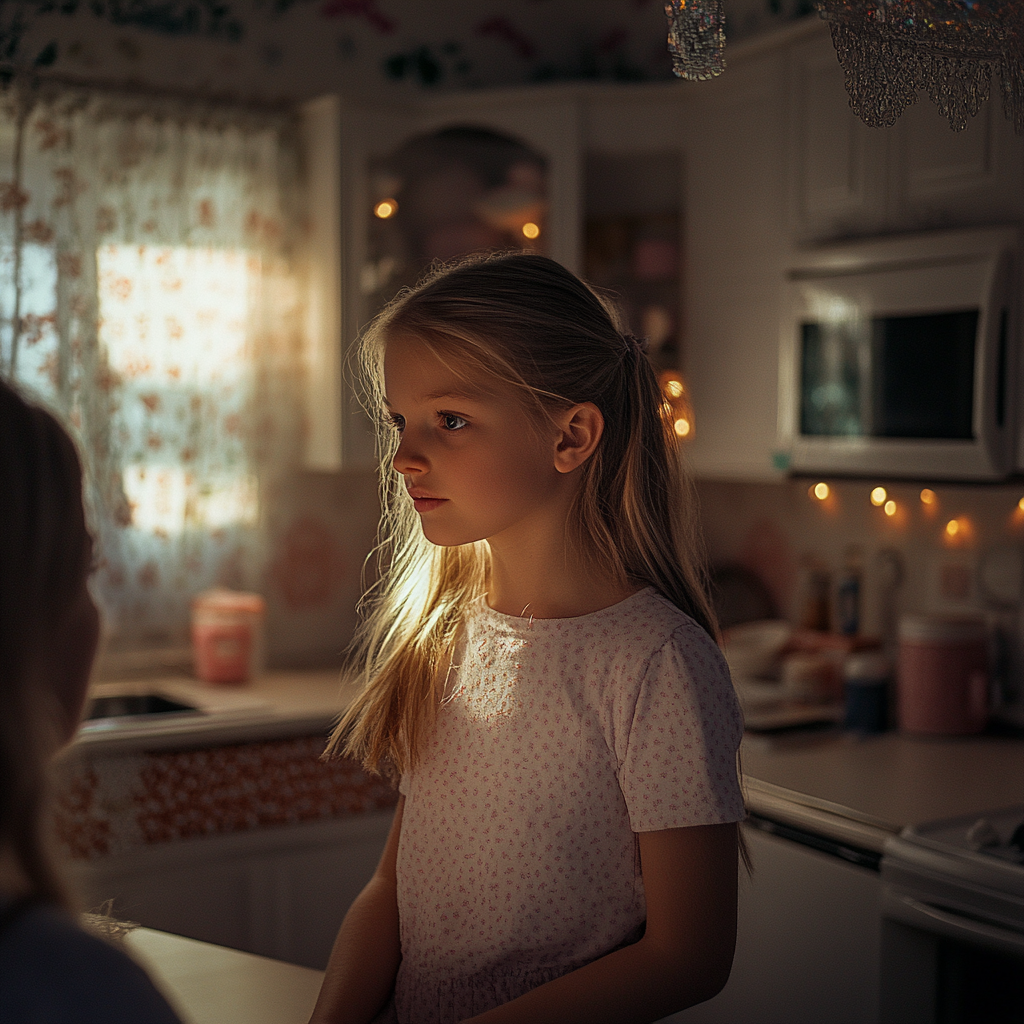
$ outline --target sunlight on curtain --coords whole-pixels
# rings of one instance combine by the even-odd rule
[[[88,467],[88,489],[102,562],[94,583],[116,648],[182,643],[192,595],[214,584],[259,589],[263,571],[265,504],[278,482],[298,464],[303,427],[299,184],[292,123],[281,117],[65,92],[31,99],[10,89],[0,111],[0,372],[60,413],[78,437]]]

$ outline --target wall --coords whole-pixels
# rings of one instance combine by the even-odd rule
[[[0,73],[37,70],[69,80],[109,84],[130,90],[169,89],[225,100],[292,102],[331,92],[397,100],[430,91],[574,80],[655,81],[671,79],[663,5],[653,0],[548,0],[543,4],[495,0],[455,0],[438,6],[395,0],[232,0],[214,5],[192,0],[93,1],[13,0],[0,8]],[[271,503],[271,548],[267,580],[269,660],[276,665],[336,665],[352,634],[364,560],[372,545],[378,512],[373,475],[367,472],[297,474]],[[806,12],[809,6],[796,0],[726,0],[730,42],[751,37]]]
[[[88,80],[183,89],[212,96],[252,99],[299,99],[330,91],[400,96],[424,89],[452,89],[564,79],[656,80],[668,77],[662,5],[651,0],[551,0],[544,4],[511,3],[507,0],[455,0],[442,6],[389,0],[286,0],[219,4],[216,19],[189,0],[121,5],[101,0],[88,8],[71,0],[58,13],[38,14],[45,4],[22,1],[0,14],[0,42],[14,45],[15,64]],[[698,86],[711,100],[687,125],[688,224],[693,244],[689,271],[694,292],[710,298],[690,311],[691,360],[711,360],[705,378],[721,382],[717,393],[705,388],[697,415],[702,430],[725,431],[739,450],[751,444],[735,406],[742,401],[736,375],[755,378],[771,364],[778,285],[774,272],[790,246],[785,234],[785,164],[782,135],[784,74],[779,62],[737,64],[719,81]],[[811,504],[804,480],[769,484],[702,483],[700,489],[711,551],[717,560],[739,560],[763,573],[785,615],[797,616],[805,556],[815,554],[836,571],[851,541],[864,548],[868,629],[878,629],[874,555],[889,545],[906,557],[908,575],[900,594],[902,611],[930,606],[944,513],[970,516],[977,532],[968,553],[974,560],[1004,538],[1021,547],[1020,523],[1012,512],[1022,488],[936,488],[941,498],[934,521],[925,518],[911,486],[893,488],[907,514],[889,521],[867,503],[865,484],[835,484],[832,505]],[[351,637],[364,558],[371,547],[378,512],[372,472],[298,474],[274,504],[268,593],[270,658],[277,664],[334,664]],[[726,0],[731,40],[752,36],[796,15],[806,4],[765,0]],[[746,331],[765,335],[763,365],[722,366],[729,336]],[[952,606],[985,607],[975,587],[963,599]],[[745,152],[725,144],[741,128]],[[11,10],[30,15],[16,32]],[[762,160],[742,160],[756,141]],[[1012,615],[985,609],[994,618],[1007,621]],[[601,117],[587,131],[599,137]]]

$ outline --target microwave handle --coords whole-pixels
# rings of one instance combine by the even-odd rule
[[[905,894],[898,894],[888,891],[883,898],[883,916],[925,931],[937,932],[951,938],[967,942],[973,941],[1015,955],[1024,954],[1024,934],[961,916],[948,910],[932,906]]]

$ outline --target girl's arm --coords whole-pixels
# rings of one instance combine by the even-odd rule
[[[501,1006],[472,1018],[472,1024],[514,1024],[518,1022],[561,1024],[640,1024],[650,1022],[715,996],[724,986],[730,973],[735,943],[737,894],[737,827],[734,823],[672,829],[638,834],[647,907],[647,922],[644,936],[636,943],[616,951]]]
[[[400,797],[382,857],[373,876],[348,910],[334,944],[319,997],[309,1024],[368,1024],[382,1008],[392,993],[401,956],[400,948],[396,869],[398,845],[405,797]]]

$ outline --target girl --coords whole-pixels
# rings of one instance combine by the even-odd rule
[[[46,761],[72,738],[80,720],[99,631],[99,616],[86,587],[93,550],[83,514],[81,472],[73,443],[50,415],[27,404],[0,379],[0,707],[0,966],[0,1020],[65,1024],[94,1024],[98,1021],[128,1024],[175,1024],[178,1018],[142,971],[121,952],[78,928],[69,913],[72,901],[46,853],[41,836]]]
[[[532,253],[477,258],[435,274],[382,312],[360,345],[371,398],[385,423],[382,462],[386,564],[360,636],[367,685],[338,725],[330,748],[400,777],[400,802],[379,868],[343,921],[313,1019],[317,1022],[434,1022],[651,1021],[716,994],[729,976],[735,936],[737,822],[744,814],[735,765],[742,723],[697,566],[675,446],[655,376],[638,340],[621,332],[615,313],[582,282],[552,260]]]

